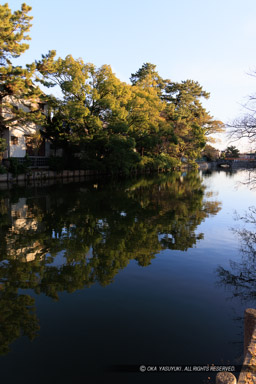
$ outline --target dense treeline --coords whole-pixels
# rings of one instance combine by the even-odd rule
[[[61,148],[65,158],[55,160],[55,167],[74,166],[112,172],[121,172],[126,173],[136,169],[171,169],[180,164],[182,160],[192,163],[199,157],[210,135],[222,129],[222,123],[213,119],[202,105],[201,98],[209,98],[209,93],[205,92],[198,82],[191,80],[176,82],[161,77],[156,70],[156,66],[150,63],[145,63],[130,78],[131,84],[119,81],[108,64],[97,68],[92,63],[84,63],[82,59],[74,59],[70,54],[65,58],[56,58],[56,51],[51,51],[25,69],[12,65],[11,59],[17,57],[29,47],[22,41],[29,38],[25,33],[29,30],[31,17],[27,15],[31,8],[23,3],[21,10],[12,14],[7,4],[0,6],[1,19],[5,27],[0,29],[0,103],[12,112],[12,119],[1,113],[0,129],[33,121],[43,125],[42,135],[50,141],[56,155]],[[48,112],[46,117],[38,107],[26,113],[13,107],[6,96],[13,96],[22,100],[40,100],[47,103]],[[42,84],[50,89],[53,87],[58,88],[60,97],[45,95],[37,84]]]

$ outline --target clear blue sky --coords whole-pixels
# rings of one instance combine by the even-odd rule
[[[246,96],[256,92],[256,79],[246,74],[256,68],[256,0],[112,0],[50,0],[26,0],[26,4],[32,6],[33,26],[30,33],[30,49],[17,60],[17,65],[31,62],[50,50],[55,48],[58,56],[64,57],[70,53],[75,59],[80,57],[86,62],[91,62],[97,65],[110,64],[113,70],[122,81],[129,82],[130,74],[136,72],[146,61],[157,65],[157,70],[162,77],[177,81],[189,79],[197,80],[211,95],[210,100],[203,104],[216,119],[229,122],[243,112],[240,105],[246,102]],[[12,0],[7,1],[12,10],[20,9],[22,1]],[[224,143],[218,147],[223,147]]]

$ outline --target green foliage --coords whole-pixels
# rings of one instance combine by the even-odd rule
[[[137,85],[145,89],[146,88],[154,88],[157,92],[158,95],[161,96],[166,85],[170,80],[165,80],[161,78],[156,70],[156,65],[149,63],[144,63],[140,69],[134,74],[131,75],[130,80],[133,86]]]
[[[0,138],[0,153],[4,152],[5,151],[7,147],[6,140],[2,138]]]
[[[174,169],[180,165],[179,159],[173,158],[168,154],[166,153],[160,153],[160,154],[157,158],[157,162],[158,168],[159,170],[159,168],[166,171],[170,171]]]
[[[33,84],[32,80],[35,73],[36,68],[34,64],[28,65],[26,69],[12,64],[11,59],[15,59],[28,49],[29,45],[23,41],[31,39],[27,34],[31,26],[30,21],[33,18],[27,15],[31,8],[25,4],[21,4],[21,10],[12,12],[7,4],[0,5],[0,85],[0,103],[1,107],[0,120],[0,132],[4,129],[32,123],[43,124],[44,120],[44,116],[41,112],[38,102],[43,100],[43,95],[41,90]]]
[[[8,159],[10,166],[9,164],[8,171],[14,176],[16,176],[20,174],[24,174],[27,173],[31,164],[31,163],[30,159],[26,156],[24,161],[21,163],[18,158],[10,158]]]
[[[24,3],[21,6],[21,10],[12,13],[7,3],[0,6],[0,64],[10,64],[10,58],[14,58],[19,57],[21,53],[28,49],[29,45],[23,42],[25,40],[29,40],[30,37],[24,33],[28,32],[31,26],[30,21],[32,17],[26,14],[32,9]]]
[[[234,146],[229,146],[225,151],[225,155],[226,157],[235,158],[239,157],[239,153],[240,153],[238,149]]]
[[[140,171],[149,171],[153,172],[160,171],[171,171],[177,168],[181,165],[181,162],[176,158],[171,157],[169,154],[163,152],[158,155],[152,157],[146,156],[141,157],[141,159],[138,167]]]
[[[193,162],[200,156],[201,151],[206,143],[208,134],[221,128],[222,123],[214,121],[201,105],[200,98],[208,98],[209,94],[196,82],[189,80],[177,83],[162,79],[156,70],[156,66],[149,63],[144,64],[131,78],[132,86],[122,83],[112,72],[110,66],[104,65],[98,69],[92,64],[85,64],[81,59],[76,60],[70,55],[63,59],[55,59],[56,52],[52,51],[43,56],[41,61],[36,62],[37,69],[39,74],[37,80],[47,86],[57,85],[62,89],[63,100],[52,99],[53,117],[49,119],[46,129],[48,137],[55,147],[70,148],[75,152],[82,154],[83,163],[89,167],[114,173],[119,172],[127,173],[129,169],[148,167],[154,169],[170,169],[180,163],[184,157]],[[131,154],[128,137],[133,140],[133,149],[138,155]],[[152,159],[150,167],[148,158]],[[120,134],[120,138],[115,137]]]
[[[148,170],[153,171],[151,170],[156,170],[156,165],[153,157],[146,156],[142,156],[144,157],[141,157],[141,160],[139,164],[139,169],[142,170]]]
[[[165,118],[172,128],[176,139],[176,145],[172,148],[174,157],[184,157],[192,161],[199,157],[202,150],[208,140],[208,135],[222,129],[223,123],[213,120],[209,114],[202,106],[200,99],[203,97],[207,99],[209,98],[209,93],[205,92],[198,82],[187,80],[180,83],[170,83],[166,85],[164,97],[167,104],[164,113]]]
[[[219,151],[215,148],[212,146],[207,144],[203,150],[201,154],[201,156],[205,158],[207,162],[208,161],[212,161],[216,160],[219,156]]]
[[[210,98],[208,94],[197,81],[187,80],[179,83],[160,77],[154,64],[145,63],[130,77],[131,85],[121,82],[115,75],[109,65],[103,65],[98,68],[90,63],[84,63],[82,59],[74,59],[70,54],[64,58],[57,58],[54,50],[50,51],[39,60],[23,68],[13,66],[11,60],[23,53],[29,47],[25,41],[30,39],[27,33],[31,26],[30,22],[33,17],[27,16],[32,8],[23,3],[20,11],[11,12],[7,4],[0,6],[1,23],[4,27],[0,29],[0,60],[2,65],[0,69],[0,101],[2,108],[0,115],[0,130],[17,126],[25,126],[29,123],[39,124],[44,127],[44,137],[50,141],[56,153],[58,149],[63,149],[66,157],[62,164],[60,160],[50,160],[52,169],[71,168],[75,167],[82,168],[87,167],[110,173],[122,173],[126,174],[135,169],[155,169],[170,170],[180,164],[182,159],[187,159],[187,163],[193,163],[199,156],[207,141],[210,134],[221,130],[224,125],[220,122],[214,120],[202,106],[200,98]],[[62,91],[60,98],[44,95],[39,86],[35,86],[35,82],[50,88],[56,86]],[[47,102],[48,111],[47,118],[39,107],[42,102]],[[35,137],[35,149],[39,148],[41,138]],[[19,172],[16,165],[13,165],[14,171]]]
[[[7,173],[7,169],[2,165],[0,165],[0,174],[6,174]]]
[[[136,168],[137,163],[139,162],[140,158],[139,154],[135,152],[135,139],[119,135],[115,136],[111,136],[106,147],[106,156],[105,161],[107,170],[112,173],[122,173],[128,175],[132,170]]]

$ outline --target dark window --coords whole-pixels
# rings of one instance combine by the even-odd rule
[[[14,145],[18,145],[18,137],[14,136],[11,136],[11,144]]]

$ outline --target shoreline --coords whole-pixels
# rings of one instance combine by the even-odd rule
[[[15,175],[11,173],[0,174],[0,186],[12,184],[24,184],[32,182],[42,182],[48,180],[53,181],[57,181],[62,180],[65,182],[71,181],[73,180],[78,181],[85,178],[95,176],[109,176],[111,174],[95,170],[67,170],[57,171],[49,170],[44,168],[42,169],[33,169],[26,173]],[[256,162],[251,163],[238,162],[234,163],[231,167],[226,168],[218,166],[216,162],[203,162],[198,164],[198,170],[220,170],[247,169],[252,169],[256,168]],[[184,165],[178,169],[174,169],[171,171],[155,171],[147,170],[140,172],[132,172],[128,175],[146,175],[156,173],[165,173],[179,171],[184,172],[191,168],[186,165]]]
[[[5,183],[9,184],[23,182],[29,182],[38,181],[67,179],[82,178],[89,176],[116,176],[109,173],[103,172],[96,170],[70,170],[54,171],[50,170],[43,168],[45,169],[38,169],[30,170],[29,172],[17,175],[14,175],[11,173],[0,174],[0,184]],[[160,171],[145,170],[140,172],[130,172],[128,176],[137,175],[146,175],[160,173],[165,173],[179,171],[185,171],[190,167],[185,166],[178,169],[174,169],[171,171],[158,170]],[[117,177],[123,174],[116,174]]]

